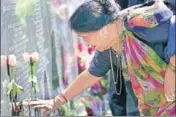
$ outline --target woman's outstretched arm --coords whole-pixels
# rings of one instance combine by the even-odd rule
[[[64,90],[62,94],[64,95],[67,100],[71,100],[76,96],[80,94],[82,92],[90,87],[94,84],[102,78],[99,78],[92,75],[87,71],[89,70],[86,70],[83,72],[78,76],[77,77],[69,86],[70,87],[68,87]]]
[[[43,115],[45,116],[49,114],[66,103],[66,99],[68,101],[73,99],[75,96],[79,95],[79,94],[93,85],[98,81],[100,80],[100,77],[96,77],[92,75],[87,71],[89,70],[85,70],[85,71],[81,73],[81,74],[77,76],[75,80],[70,84],[70,86],[65,89],[62,93],[63,94],[58,94],[54,99],[46,100],[40,100],[32,101],[26,105],[33,107],[33,108],[44,109]]]

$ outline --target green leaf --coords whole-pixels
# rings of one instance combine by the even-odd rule
[[[27,15],[31,15],[33,12],[35,6],[34,5],[36,4],[36,0],[19,0],[16,5],[16,7],[15,11],[17,16],[26,17]]]
[[[37,93],[38,91],[39,93],[39,88],[37,78],[38,77],[30,75],[29,77],[29,81],[32,85],[33,84],[34,87],[32,87],[34,91],[35,89]]]
[[[4,82],[2,84],[5,91],[7,88],[7,84],[8,86],[9,82],[8,80],[4,80]]]
[[[32,83],[32,76],[30,74],[29,79],[29,83]]]
[[[7,95],[10,95],[11,90],[12,92],[14,80],[13,80],[10,82],[9,83],[7,86]]]
[[[32,78],[32,82],[36,84],[38,83],[37,78],[38,77],[34,76]]]
[[[5,94],[8,95],[10,95],[11,91],[14,97],[16,93],[20,93],[25,90],[19,85],[15,82],[15,79],[12,79],[10,82],[7,78],[3,83],[3,86],[5,90]]]
[[[19,85],[16,83],[15,84],[17,89],[17,93],[22,93],[24,91],[23,87]]]
[[[13,80],[11,83],[11,84],[13,88],[11,89],[12,91],[13,96],[14,96],[18,93],[21,93],[25,90]]]
[[[12,91],[13,97],[15,97],[17,90],[17,88],[14,82],[13,86],[13,90]]]
[[[35,84],[35,88],[36,92],[39,92],[39,88],[38,84]]]
[[[13,83],[13,90],[12,91],[14,97],[16,95],[18,91],[18,87],[16,83]]]
[[[16,3],[15,13],[20,20],[21,22],[22,20],[22,25],[23,23],[25,27],[26,25],[26,17],[33,14],[34,12],[35,5],[37,1],[35,0],[18,0],[17,5]]]
[[[34,83],[37,84],[38,83],[37,78],[38,77],[30,75],[29,77],[29,81],[30,83]]]
[[[10,80],[4,80],[3,84],[3,88],[6,95],[8,95],[8,86],[10,82],[8,81]]]

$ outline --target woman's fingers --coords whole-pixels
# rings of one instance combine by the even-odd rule
[[[51,112],[51,110],[47,110],[43,112],[43,115],[46,116],[50,114]]]
[[[45,105],[36,105],[31,107],[34,109],[44,109],[43,116],[47,116],[48,115],[53,111],[49,106]]]
[[[53,101],[51,100],[38,100],[36,101],[29,101],[28,100],[27,105],[34,109],[43,109],[44,110],[43,115],[45,115],[45,116],[49,114],[53,111],[54,111]]]
[[[167,94],[166,99],[168,102],[172,102],[175,101],[175,95],[173,93],[172,95],[168,95]]]
[[[44,105],[36,105],[31,107],[34,109],[46,109],[48,108]]]
[[[43,104],[48,104],[48,101],[44,100],[39,100],[37,101],[31,101],[27,104],[30,106],[40,105],[42,104],[45,105]]]
[[[38,105],[42,103],[39,101],[31,101],[31,103],[30,101],[28,105],[32,106],[33,105]]]

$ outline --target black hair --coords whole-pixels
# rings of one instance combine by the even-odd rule
[[[111,0],[91,0],[84,3],[80,6],[77,9],[73,14],[70,19],[70,27],[77,32],[84,32],[95,31],[101,29],[101,28],[109,23],[113,22],[114,20],[118,18],[118,14],[120,10],[120,6],[116,3]]]
[[[121,9],[124,9],[128,7],[129,1],[130,0],[115,0],[115,2],[119,4],[121,7]]]

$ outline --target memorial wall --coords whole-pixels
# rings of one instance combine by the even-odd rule
[[[66,1],[52,0],[27,0],[29,1],[21,0],[1,0],[1,55],[6,57],[10,55],[15,55],[16,59],[15,74],[15,82],[23,88],[23,92],[17,94],[17,101],[33,98],[31,96],[35,95],[31,88],[29,81],[30,71],[30,61],[24,61],[24,54],[30,54],[36,52],[39,54],[39,59],[36,63],[35,74],[37,78],[39,88],[39,92],[36,93],[36,98],[47,99],[51,98],[56,95],[61,91],[66,88],[69,83],[77,74],[77,64],[76,57],[74,57],[74,53],[75,49],[74,42],[76,47],[76,43],[71,31],[68,26],[68,9],[64,9],[62,16],[63,18],[59,17],[56,12],[57,5],[66,4]],[[7,71],[8,65],[6,64],[1,67],[1,115],[4,116],[11,115],[11,106],[9,97],[5,93],[3,82],[7,79],[9,79]],[[24,114],[27,115],[29,114],[29,109],[25,109]]]
[[[0,116],[41,116],[41,110],[35,110],[28,107],[23,107],[23,104],[28,102],[37,98],[44,99],[48,99],[52,98],[57,95],[65,89],[80,72],[80,66],[88,63],[89,62],[80,63],[80,59],[82,61],[81,55],[82,51],[78,52],[80,45],[85,46],[79,39],[78,41],[74,32],[70,29],[68,21],[70,16],[78,6],[86,0],[14,0],[1,0],[1,110]],[[105,112],[102,112],[105,99],[101,97],[99,98],[93,98],[92,94],[95,95],[99,95],[96,91],[100,89],[100,84],[96,84],[90,91],[90,89],[72,101],[63,106],[63,108],[50,115],[68,115],[66,116],[79,115],[81,116],[86,115],[101,115]],[[19,112],[14,112],[13,109],[14,104],[22,105]],[[90,58],[88,52],[88,48],[84,47],[84,56],[86,51],[87,51],[86,57]],[[91,108],[94,109],[94,114],[90,113]],[[96,92],[94,94],[93,90]],[[98,86],[96,90],[94,90]]]

